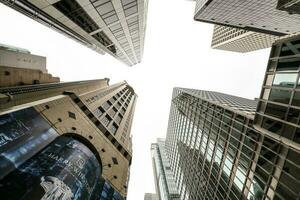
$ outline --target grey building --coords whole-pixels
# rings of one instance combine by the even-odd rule
[[[257,105],[257,101],[215,92],[197,90],[180,88],[174,88],[166,140],[165,145],[166,152],[179,194],[181,199],[272,199],[276,197],[278,199],[299,199],[299,193],[295,191],[299,186],[299,161],[300,151],[255,128],[254,123]]]
[[[96,51],[101,54],[107,53],[130,66],[141,62],[143,55],[144,42],[146,25],[148,0],[57,0],[53,1],[39,0],[1,0],[0,2],[49,27],[59,32]]]
[[[298,14],[292,14],[288,12],[278,9],[278,4],[281,5],[281,2],[294,2],[293,6],[299,5],[298,1],[272,0],[265,1],[255,0],[247,0],[243,1],[229,0],[225,1],[219,0],[196,0],[196,7],[194,16],[195,20],[216,24],[234,27],[256,32],[272,34],[273,35],[283,35],[293,33],[300,31],[300,23],[299,25],[300,15]]]
[[[165,143],[164,139],[157,139],[157,143],[153,143],[151,146],[151,150],[153,166],[155,185],[158,196],[160,200],[179,200],[179,196],[173,175],[165,149]]]
[[[149,193],[145,193],[144,198],[144,200],[160,200],[158,199],[156,194]]]
[[[300,31],[300,26],[298,22],[300,21],[299,5],[299,1],[287,0],[274,0],[266,1],[252,0],[240,1],[230,0],[226,1],[218,0],[196,0],[196,6],[194,20],[215,24],[211,48],[244,53],[257,50],[271,47],[273,42],[281,36],[293,33]]]
[[[245,53],[262,49],[271,47],[273,42],[280,37],[275,35],[255,32],[251,31],[248,31],[243,29],[230,27],[229,26],[215,25],[214,28],[212,41],[211,46],[213,49],[217,49],[236,52]]]

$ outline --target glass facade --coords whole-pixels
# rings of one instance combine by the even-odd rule
[[[158,138],[157,143],[153,143],[151,146],[151,150],[152,156],[155,180],[156,187],[158,196],[160,200],[179,200],[179,196],[174,180],[173,174],[170,167],[169,161],[166,154],[165,149],[165,142],[163,139],[159,139]]]
[[[293,37],[290,39],[284,39],[277,42],[273,45],[267,69],[265,79],[260,98],[255,121],[257,126],[261,128],[264,131],[275,137],[284,137],[289,145],[295,143],[295,149],[300,143],[299,127],[300,107],[299,95],[300,93],[299,85],[300,49],[300,37]]]
[[[300,152],[266,135],[255,129],[253,123],[254,119],[256,102],[252,100],[248,100],[249,107],[246,106],[247,100],[233,96],[212,92],[178,88],[174,88],[166,142],[166,150],[170,163],[171,169],[174,175],[178,191],[182,200],[193,199],[285,199],[298,199],[299,195],[295,188],[299,188],[299,173],[297,174]],[[290,154],[290,158],[286,159],[288,154]]]
[[[300,186],[300,165],[299,167],[300,133],[299,119],[300,113],[299,90],[300,44],[300,36],[287,37],[282,39],[273,44],[259,102],[255,119],[255,126],[263,133],[274,139],[263,141],[267,148],[263,149],[265,157],[258,160],[260,163],[264,163],[264,168],[258,169],[264,175],[260,182],[263,184],[271,184],[270,188],[264,190],[272,197],[279,199],[298,199],[300,195],[298,189]]]

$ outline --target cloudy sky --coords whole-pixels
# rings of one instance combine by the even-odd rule
[[[193,1],[177,0],[150,0],[149,5],[144,57],[142,63],[129,68],[109,55],[100,55],[64,36],[0,4],[0,43],[8,44],[29,49],[34,54],[47,56],[47,69],[52,75],[60,77],[62,81],[69,81],[93,79],[108,77],[114,83],[125,80],[134,88],[139,97],[137,104],[132,132],[133,138],[133,149],[134,153],[129,187],[128,200],[142,200],[145,192],[154,192],[154,185],[150,149],[150,144],[160,137],[165,137],[173,87],[183,87],[216,91],[252,99],[259,96],[261,86],[268,59],[269,49],[257,51],[252,53],[242,54],[210,49],[213,25],[193,21],[193,16],[195,4]]]

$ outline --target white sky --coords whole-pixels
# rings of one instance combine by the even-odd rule
[[[269,49],[257,51],[252,53],[242,54],[210,49],[213,25],[194,21],[193,17],[195,2],[180,0],[150,0],[149,4],[147,28],[146,34],[144,56],[142,63],[131,67],[126,66],[109,55],[101,55],[46,27],[20,14],[0,3],[0,43],[8,44],[28,49],[34,54],[47,56],[47,69],[52,75],[60,77],[62,81],[69,81],[93,79],[108,77],[111,84],[125,80],[134,88],[139,97],[136,109],[132,131],[133,139],[133,161],[131,167],[131,173],[128,196],[128,200],[142,200],[145,192],[154,192],[154,185],[150,149],[151,142],[155,142],[157,137],[165,137],[173,87],[183,87],[222,92],[252,99],[259,96],[269,54]]]

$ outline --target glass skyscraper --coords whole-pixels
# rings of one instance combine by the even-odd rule
[[[300,197],[297,188],[299,188],[299,176],[300,150],[267,134],[257,129],[254,121],[256,113],[257,101],[215,92],[180,88],[175,88],[173,94],[166,141],[165,146],[166,154],[177,189],[181,199],[252,199],[297,199]]]
[[[300,57],[300,34],[280,39],[273,44],[263,85],[255,118],[255,128],[259,130],[265,135],[272,138],[272,146],[268,149],[263,149],[265,153],[269,155],[268,163],[264,165],[264,168],[260,169],[261,177],[261,181],[263,185],[271,185],[264,188],[264,192],[271,198],[278,199],[299,199],[300,177],[300,125],[299,121],[300,113],[300,83],[299,79]]]
[[[179,194],[178,194],[174,179],[173,174],[170,167],[169,161],[166,154],[165,147],[165,143],[164,139],[157,139],[157,143],[153,143],[151,146],[151,150],[153,166],[154,176],[156,189],[158,196],[160,200],[179,200]]]

